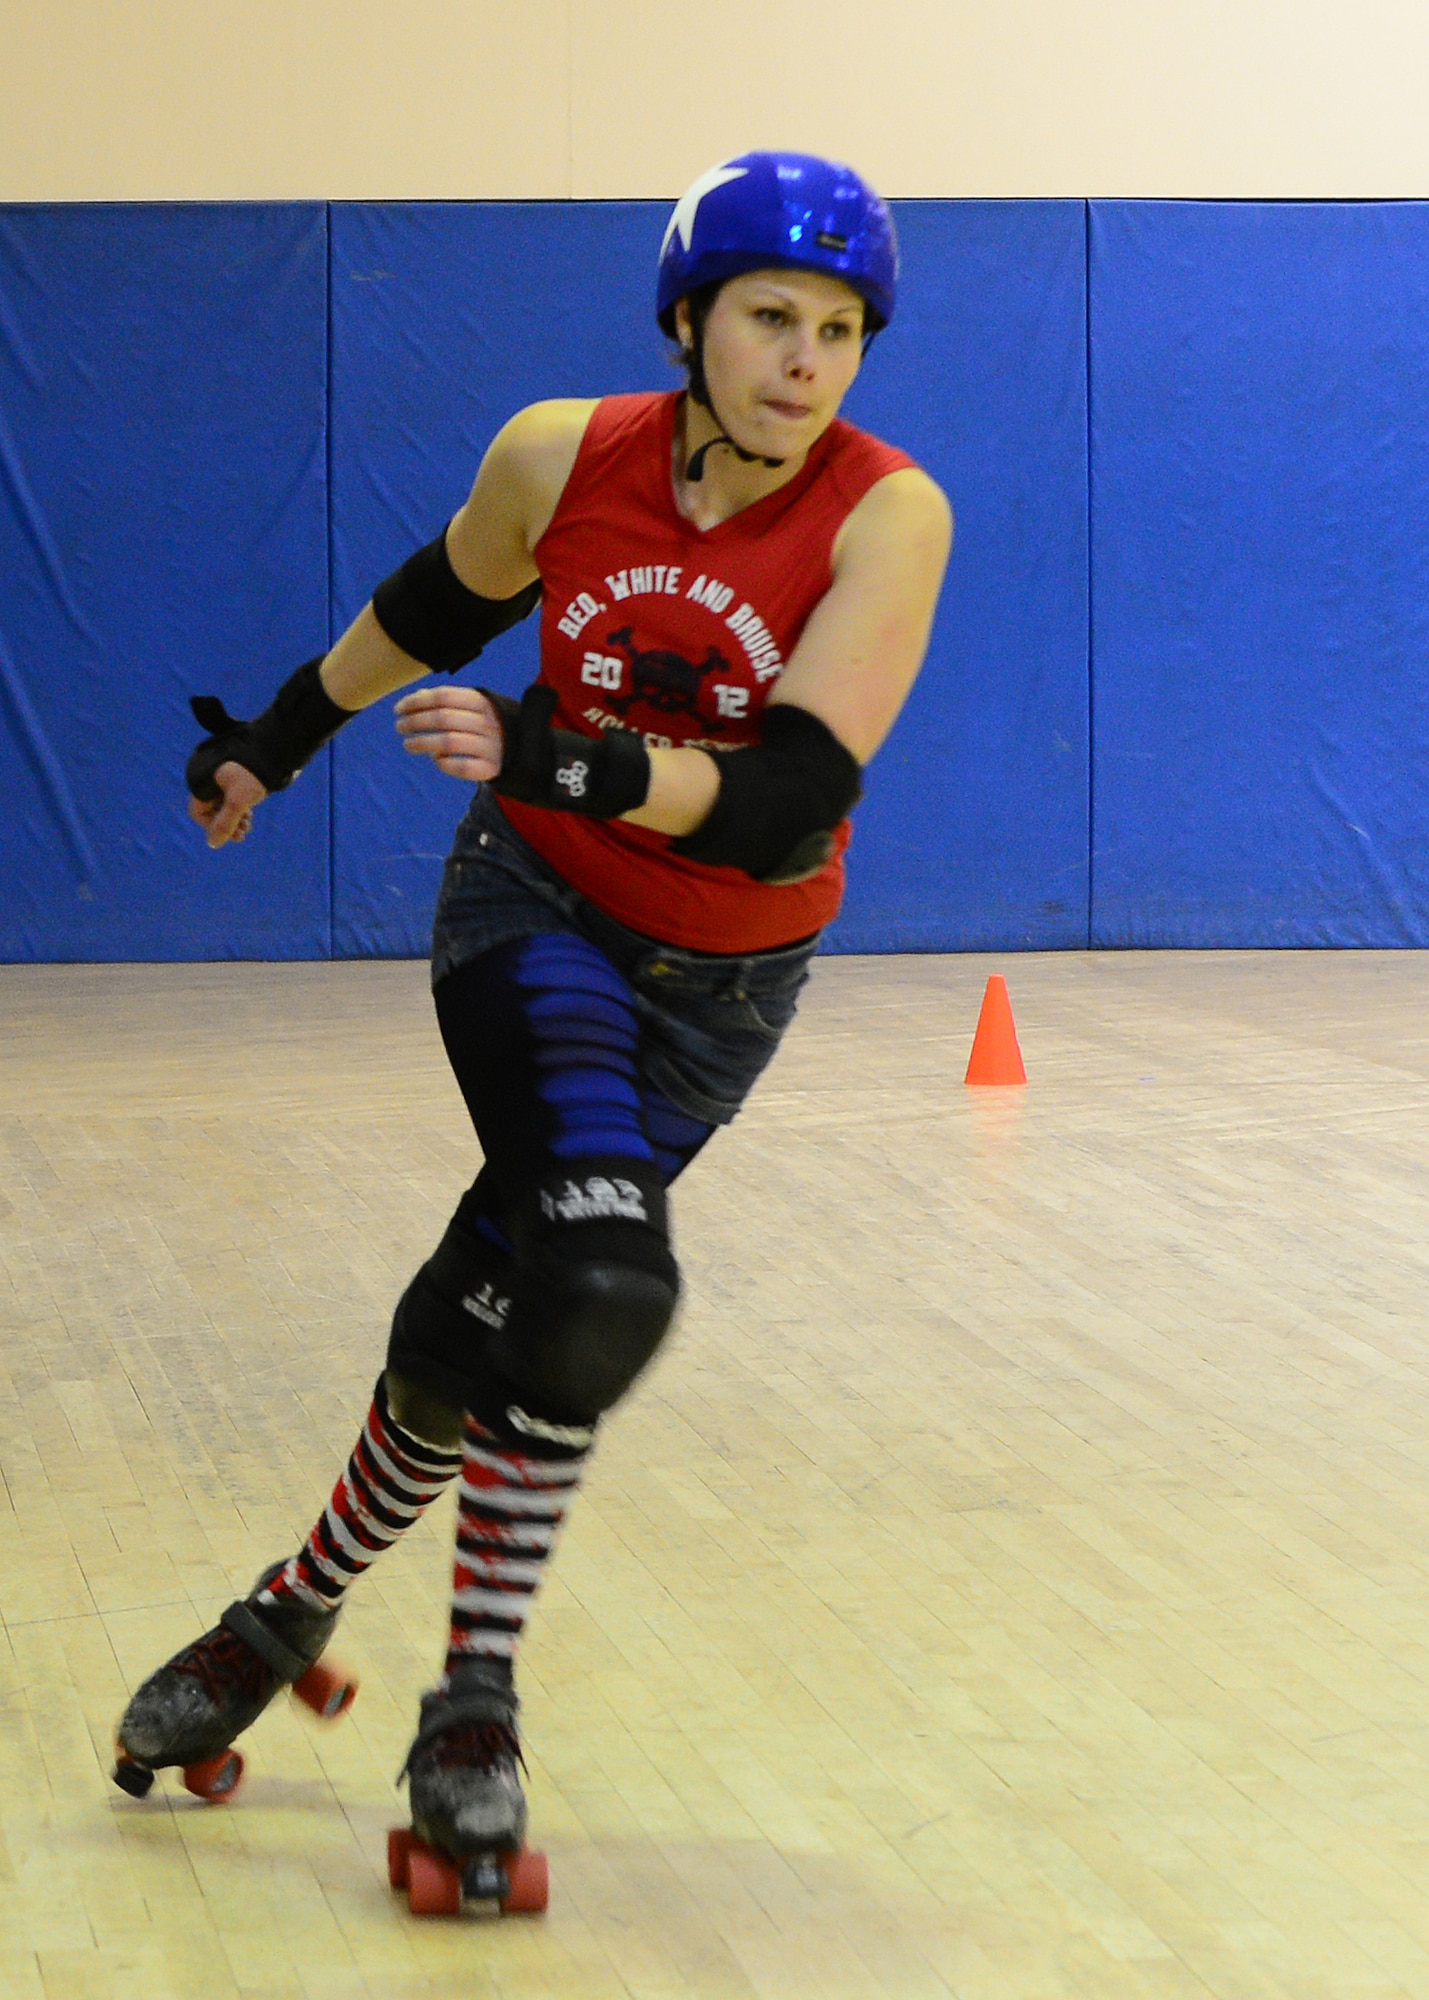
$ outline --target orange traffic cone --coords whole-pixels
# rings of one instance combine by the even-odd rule
[[[1000,975],[992,975],[988,980],[965,1077],[966,1085],[1026,1085],[1027,1079],[1005,979]]]

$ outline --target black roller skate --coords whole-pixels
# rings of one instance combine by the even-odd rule
[[[548,1873],[545,1855],[525,1848],[527,1809],[518,1770],[524,1768],[517,1730],[518,1702],[505,1661],[473,1659],[449,1675],[447,1689],[422,1696],[419,1727],[401,1774],[410,1781],[411,1826],[389,1833],[389,1877],[394,1888],[406,1889],[413,1915],[458,1915],[464,1898],[497,1903],[502,1911],[540,1913],[547,1905]]]
[[[215,1626],[150,1675],[129,1701],[117,1734],[114,1782],[139,1799],[148,1794],[157,1768],[181,1765],[185,1789],[215,1804],[232,1797],[243,1775],[244,1757],[229,1746],[251,1725],[284,1685],[318,1716],[333,1720],[345,1713],[357,1693],[357,1679],[320,1663],[342,1608],[319,1612],[291,1598],[275,1606],[257,1602],[260,1592],[284,1569],[281,1561],[262,1572],[248,1598],[231,1604]]]

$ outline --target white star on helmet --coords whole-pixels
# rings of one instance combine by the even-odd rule
[[[704,197],[724,185],[747,174],[747,167],[721,165],[706,170],[681,196],[673,211],[662,242],[660,255],[662,259],[677,228],[687,253],[691,248],[698,208]]]

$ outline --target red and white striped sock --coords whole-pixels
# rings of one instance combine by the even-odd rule
[[[448,1674],[474,1655],[511,1660],[546,1564],[581,1477],[590,1448],[561,1448],[559,1456],[537,1456],[505,1446],[471,1416],[467,1417],[461,1485],[458,1489],[457,1536]]]
[[[389,1414],[384,1382],[380,1379],[363,1431],[325,1509],[300,1550],[260,1595],[260,1601],[276,1603],[291,1595],[317,1609],[335,1606],[350,1583],[405,1531],[441,1493],[462,1465],[461,1453],[445,1451],[404,1431]]]

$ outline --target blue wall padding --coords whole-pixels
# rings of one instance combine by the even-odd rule
[[[904,304],[851,397],[848,414],[915,453],[951,492],[960,532],[928,666],[860,807],[840,949],[1127,945],[1429,944],[1429,208],[1416,204],[947,203],[903,203]],[[460,504],[483,448],[507,413],[531,398],[671,382],[648,308],[664,204],[639,204],[99,205],[0,208],[0,956],[12,959],[290,957],[422,951],[439,864],[465,791],[399,751],[384,704],[268,808],[245,847],[210,856],[186,818],[178,773],[195,736],[186,696],[209,689],[248,712]],[[494,646],[478,676],[514,689],[533,671],[533,625]]]
[[[1088,924],[1088,742],[1085,208],[1081,202],[929,202],[894,203],[903,259],[897,322],[877,341],[845,407],[850,418],[913,454],[950,495],[956,514],[955,549],[924,670],[900,721],[870,769],[850,854],[848,897],[828,943],[844,952],[1083,946]]]
[[[874,769],[857,823],[849,902],[828,942],[842,951],[1084,944],[1087,924],[1085,221],[1081,202],[898,204],[904,268],[898,323],[876,346],[846,412],[917,456],[956,499],[960,522],[958,557],[918,694]],[[465,495],[484,446],[510,413],[536,398],[673,385],[651,309],[652,284],[666,204],[341,205],[333,210],[333,479],[334,627],[358,610],[378,578],[448,519]],[[441,860],[466,791],[401,754],[385,708],[335,744],[335,947],[341,954],[412,953],[425,949]],[[476,676],[513,690],[535,673],[534,624],[484,657]]]
[[[1201,204],[1106,202],[1091,207],[1094,718],[1093,942],[1116,946],[1429,945],[1429,246],[1429,206],[1422,204]]]
[[[246,848],[211,857],[185,816],[182,763],[197,735],[185,698],[213,687],[240,713],[269,697],[279,670],[326,646],[326,212],[322,206],[179,204],[0,208],[0,958],[54,960],[323,956],[330,948],[328,794],[323,772],[288,796]]]
[[[377,580],[441,529],[464,501],[486,446],[511,414],[535,400],[674,386],[679,380],[651,318],[652,275],[669,206],[656,203],[340,204],[332,209],[333,465],[333,618],[339,631],[364,604]],[[412,955],[426,951],[441,862],[471,790],[400,750],[386,702],[344,733],[334,745],[334,948],[338,955]],[[491,647],[461,678],[517,693],[537,672],[536,617]]]

